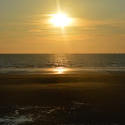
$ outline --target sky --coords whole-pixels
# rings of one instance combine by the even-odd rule
[[[125,6],[125,0],[58,0],[62,12],[63,12],[73,19],[73,22],[71,26],[68,26],[63,29],[59,28],[60,27],[55,27],[48,23],[50,19],[50,15],[58,12],[57,0],[0,0],[0,53],[125,53],[125,9],[124,4]]]

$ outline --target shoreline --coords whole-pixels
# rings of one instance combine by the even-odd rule
[[[6,68],[0,68],[0,75],[3,74],[3,75],[8,74],[8,75],[12,74],[16,75],[20,75],[27,74],[25,75],[36,74],[46,75],[55,74],[61,74],[62,73],[63,74],[83,74],[87,72],[90,73],[95,72],[93,73],[100,72],[120,72],[125,73],[125,67],[86,67],[72,68],[74,67],[70,68],[61,66],[60,67],[46,68],[32,68],[34,67],[30,68],[15,68],[17,67],[13,68],[15,67],[11,68],[12,67],[8,68],[10,67]],[[61,70],[61,73],[58,71]]]
[[[104,71],[83,71],[85,72],[74,74],[76,73],[72,74],[39,74],[41,73],[35,74],[37,73],[33,74],[12,74],[14,73],[8,74],[0,74],[0,86],[3,82],[3,84],[7,84],[11,83],[12,84],[16,84],[17,82],[22,84],[25,83],[25,84],[30,83],[35,83],[35,84],[39,83],[43,84],[50,83],[61,83],[84,82],[112,82],[110,83],[115,82],[125,82],[124,77],[125,79],[125,72],[113,71],[108,72]]]

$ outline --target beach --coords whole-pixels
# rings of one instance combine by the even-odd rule
[[[0,0],[0,125],[125,125],[125,0]]]
[[[96,72],[89,72],[87,71],[81,74],[0,74],[0,99],[1,97],[0,106],[0,123],[6,125],[6,124],[13,125],[44,125],[120,125],[125,123],[125,98],[124,100],[125,94],[125,72],[116,72],[118,71],[104,72],[100,71]]]

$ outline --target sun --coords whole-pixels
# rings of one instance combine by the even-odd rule
[[[65,14],[63,13],[58,13],[56,14],[52,14],[52,16],[50,20],[51,24],[52,24],[56,27],[62,27],[63,28],[67,26],[70,26],[72,22],[72,19]]]

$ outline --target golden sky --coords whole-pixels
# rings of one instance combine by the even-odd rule
[[[0,0],[0,53],[125,53],[125,9],[124,4],[125,6],[125,0]],[[62,12],[66,13],[73,21],[71,25],[63,28],[56,27],[49,23],[52,14],[57,14],[59,7]]]

